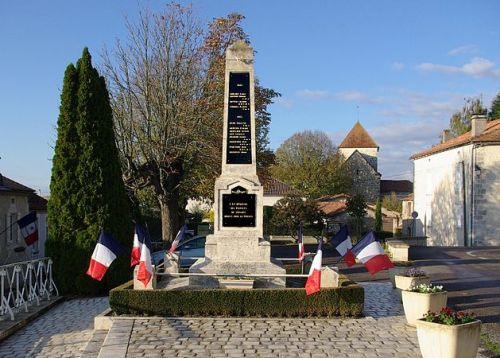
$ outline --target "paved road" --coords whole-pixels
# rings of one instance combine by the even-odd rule
[[[494,248],[413,248],[411,254],[417,265],[429,273],[433,281],[443,285],[449,292],[448,304],[456,309],[473,311],[483,323],[483,331],[488,332],[491,338],[500,346],[500,247]]]

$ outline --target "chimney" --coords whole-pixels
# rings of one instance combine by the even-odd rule
[[[442,139],[441,143],[445,143],[447,141],[451,139],[451,137],[450,130],[448,129],[444,129],[442,135]]]
[[[475,137],[481,135],[484,131],[486,127],[487,123],[487,118],[485,115],[481,114],[476,114],[471,116],[471,137]]]

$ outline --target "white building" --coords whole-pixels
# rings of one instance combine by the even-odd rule
[[[488,122],[485,116],[474,116],[472,122],[472,131],[447,141],[444,134],[442,143],[416,154],[411,157],[414,163],[414,209],[418,214],[416,221],[416,236],[428,236],[428,246],[500,246],[500,226],[498,222],[498,216],[500,212],[500,119]]]

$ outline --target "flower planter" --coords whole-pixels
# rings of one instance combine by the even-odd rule
[[[397,288],[403,290],[408,290],[413,286],[417,286],[421,284],[430,284],[430,277],[428,276],[415,276],[413,277],[400,275],[396,275],[395,278],[395,283]]]
[[[421,353],[423,358],[472,358],[476,357],[479,344],[481,325],[481,321],[478,320],[468,323],[456,325],[447,325],[438,323],[428,322],[421,320],[417,320],[416,324],[417,328],[417,334]]]
[[[415,327],[416,321],[422,318],[428,311],[439,312],[441,308],[446,307],[447,299],[447,292],[424,293],[407,291],[402,291],[402,298],[405,315],[408,325]]]
[[[229,289],[252,289],[253,287],[254,280],[246,279],[219,279],[219,282],[220,288]]]
[[[406,268],[405,267],[401,267],[395,266],[395,267],[388,270],[389,278],[393,288],[396,288],[395,280],[395,276],[397,275],[401,275],[405,272]]]

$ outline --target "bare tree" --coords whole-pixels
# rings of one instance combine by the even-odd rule
[[[116,136],[123,166],[125,184],[133,193],[149,186],[153,188],[161,210],[162,230],[162,240],[171,240],[179,225],[178,219],[179,191],[184,173],[194,166],[201,152],[203,135],[210,126],[203,114],[206,104],[203,95],[203,90],[207,67],[203,50],[203,29],[193,15],[191,8],[170,4],[165,12],[156,15],[143,10],[137,23],[127,21],[128,39],[123,43],[117,40],[114,50],[104,52],[104,65],[109,85],[114,116]]]

